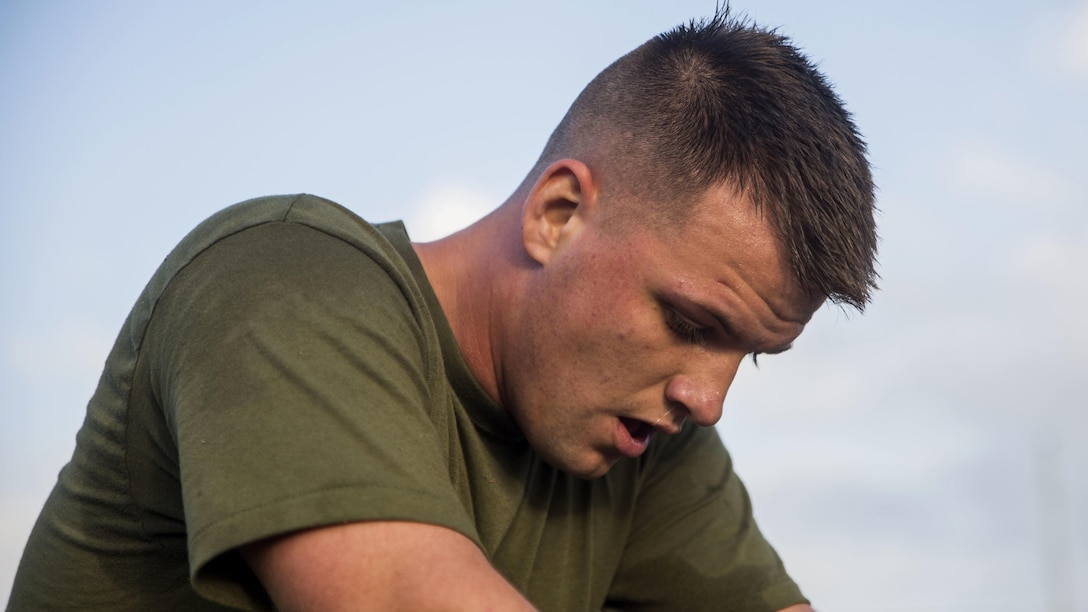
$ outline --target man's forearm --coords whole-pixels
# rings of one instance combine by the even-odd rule
[[[241,552],[262,582],[280,610],[354,610],[358,609],[467,611],[472,610],[534,610],[533,606],[491,566],[482,552],[465,536],[443,527],[410,522],[365,522],[319,528],[276,537],[244,547]]]

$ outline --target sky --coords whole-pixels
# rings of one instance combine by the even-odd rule
[[[1088,428],[1088,63],[1088,0],[868,2],[781,0],[735,0],[732,9],[789,36],[828,75],[866,137],[878,187],[881,291],[863,315],[830,305],[819,311],[792,351],[741,368],[718,427],[752,496],[757,519],[797,582],[822,612],[1088,611],[1088,448],[1079,441]],[[404,219],[414,240],[433,239],[469,223],[505,199],[535,160],[547,136],[581,88],[607,64],[657,33],[715,10],[710,1],[558,0],[547,4],[465,0],[458,2],[185,2],[0,0],[0,473],[0,601],[5,601],[27,535],[59,469],[67,460],[109,347],[143,285],[173,245],[204,217],[234,202],[266,194],[310,192],[338,201],[370,221]]]

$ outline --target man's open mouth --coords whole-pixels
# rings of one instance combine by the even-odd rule
[[[654,431],[654,427],[650,424],[644,421],[627,417],[619,417],[621,422],[627,430],[633,440],[644,443],[651,436]]]

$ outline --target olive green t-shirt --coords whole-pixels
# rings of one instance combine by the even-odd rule
[[[71,462],[64,468],[28,542],[10,599],[10,609],[187,610],[270,607],[268,596],[235,550],[244,544],[287,531],[351,521],[406,520],[446,526],[474,541],[500,572],[542,610],[776,610],[804,600],[753,521],[748,498],[715,431],[688,426],[677,436],[655,438],[643,458],[621,461],[603,478],[585,481],[552,468],[537,457],[507,414],[473,380],[402,225],[371,226],[333,202],[305,195],[262,198],[231,207],[202,223],[180,243],[156,272],[125,322],[91,402]]]

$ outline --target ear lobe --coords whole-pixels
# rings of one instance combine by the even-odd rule
[[[556,251],[575,233],[589,210],[595,206],[595,193],[590,172],[586,165],[576,160],[565,159],[553,163],[540,177],[525,202],[522,214],[522,237],[525,250],[532,259],[542,265],[547,264]]]

